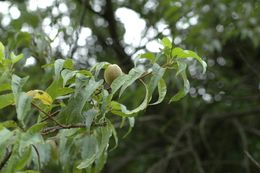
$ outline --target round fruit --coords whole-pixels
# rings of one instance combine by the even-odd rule
[[[120,67],[116,64],[110,64],[106,69],[104,73],[104,77],[107,84],[108,83],[110,86],[111,84],[115,79],[121,75],[122,75],[122,71]]]

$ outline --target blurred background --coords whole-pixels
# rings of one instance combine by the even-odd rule
[[[15,67],[16,72],[21,76],[30,74],[30,82],[25,86],[29,89],[37,88],[44,89],[51,83],[51,73],[40,67],[59,58],[74,58],[77,68],[88,68],[101,61],[120,64],[125,72],[133,67],[139,54],[147,51],[154,52],[160,52],[159,39],[165,36],[171,39],[174,45],[197,52],[208,64],[207,73],[203,75],[191,65],[189,69],[189,75],[191,86],[189,94],[179,102],[168,104],[169,97],[178,91],[170,73],[165,76],[168,84],[168,96],[162,104],[150,107],[137,117],[135,127],[127,137],[123,138],[128,128],[118,128],[119,144],[118,148],[109,153],[108,162],[103,173],[159,173],[221,173],[225,172],[246,173],[260,172],[260,152],[260,25],[260,1],[256,0],[92,0],[0,0],[0,41],[16,53],[23,53],[26,58]],[[133,105],[143,91],[141,90],[129,91],[125,101],[125,105]],[[10,108],[2,112],[0,118],[2,120],[15,116],[15,111]],[[58,171],[51,167],[46,167],[46,172]]]

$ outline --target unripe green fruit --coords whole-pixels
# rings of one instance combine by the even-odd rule
[[[107,68],[104,73],[104,77],[107,84],[108,83],[110,86],[111,84],[115,79],[121,75],[122,75],[122,71],[120,67],[116,64],[110,64]]]

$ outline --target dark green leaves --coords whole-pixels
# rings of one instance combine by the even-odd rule
[[[130,133],[135,123],[135,117],[150,105],[155,105],[161,103],[165,98],[167,91],[167,87],[164,78],[169,69],[171,77],[171,70],[175,70],[176,76],[181,78],[183,85],[179,86],[179,91],[169,101],[177,101],[183,97],[188,93],[190,87],[186,72],[187,66],[187,62],[184,58],[193,58],[202,64],[204,72],[206,68],[205,62],[194,52],[175,47],[168,38],[163,38],[161,41],[163,48],[158,54],[148,52],[139,56],[150,61],[131,69],[128,74],[122,74],[114,80],[109,88],[105,85],[101,72],[110,64],[107,62],[101,62],[92,67],[90,71],[86,70],[74,69],[72,59],[57,59],[53,64],[45,67],[51,68],[53,82],[52,80],[46,90],[52,99],[50,105],[38,100],[41,98],[45,98],[43,90],[33,88],[27,93],[23,91],[23,87],[28,81],[29,77],[21,78],[16,75],[12,75],[14,64],[24,57],[21,55],[16,55],[12,52],[9,58],[5,58],[5,53],[4,46],[0,43],[0,70],[1,74],[0,81],[0,109],[10,105],[14,104],[16,108],[18,123],[10,121],[0,123],[0,148],[6,148],[12,145],[14,155],[10,158],[10,162],[6,168],[6,172],[16,172],[22,170],[33,161],[38,167],[47,163],[52,155],[51,152],[55,153],[63,168],[63,172],[79,171],[79,169],[85,169],[92,172],[100,172],[106,162],[110,139],[113,135],[114,139],[115,148],[118,143],[118,139],[113,117],[110,113],[121,116],[124,124],[124,120],[128,120],[129,124],[129,129],[125,136]],[[132,108],[124,102],[127,98],[136,99],[126,91],[131,86],[141,92],[137,92],[141,100]],[[145,90],[140,90],[139,86],[137,82],[142,84]],[[114,97],[117,91],[121,102]],[[51,145],[46,145],[44,140],[51,141]],[[37,98],[35,94],[32,99],[31,94],[37,90]],[[4,155],[4,151],[0,150],[0,158]],[[19,129],[21,123],[23,130]],[[54,141],[58,140],[58,145]],[[32,104],[34,109],[30,108]],[[34,118],[29,116],[33,114]]]

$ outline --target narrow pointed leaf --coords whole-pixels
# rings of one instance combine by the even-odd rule
[[[141,77],[144,71],[140,69],[136,68],[133,68],[129,73],[127,76],[127,78],[123,85],[122,86],[121,91],[120,89],[119,97],[120,97],[127,87],[128,87],[132,84],[140,77]]]

